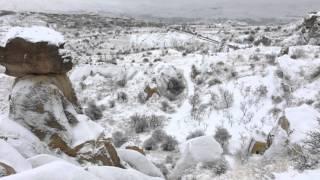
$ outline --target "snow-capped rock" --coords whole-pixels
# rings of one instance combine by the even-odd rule
[[[223,150],[220,144],[211,136],[203,136],[192,139],[191,139],[184,143],[181,147],[181,157],[177,163],[173,171],[170,175],[170,179],[174,179],[176,178],[187,168],[201,162],[202,163],[214,162],[220,158],[223,152]]]
[[[61,161],[54,161],[54,162],[46,164],[42,166],[10,176],[8,176],[1,179],[4,180],[55,180],[62,180],[60,179],[67,180],[103,180],[99,178],[79,167],[69,163]]]
[[[315,130],[318,126],[318,121],[320,118],[320,113],[312,107],[308,105],[304,104],[302,106],[296,107],[286,108],[285,111],[285,115],[289,122],[290,126],[290,141],[293,143],[301,143],[306,139],[308,132]]]
[[[16,27],[12,28],[8,31],[6,35],[1,41],[0,46],[4,47],[10,40],[17,38],[21,38],[33,43],[42,42],[47,42],[51,45],[59,46],[65,42],[64,38],[62,34],[52,29],[46,27],[38,26],[34,26],[30,27]]]
[[[151,177],[144,174],[138,171],[131,169],[123,169],[115,167],[105,166],[91,166],[87,168],[89,172],[102,179],[121,180],[164,180],[163,178],[157,177]]]
[[[73,64],[70,57],[66,53],[66,51],[63,51],[64,41],[62,34],[55,31],[51,29],[44,27],[39,27],[35,26],[30,28],[21,28],[19,27],[11,28],[4,38],[2,40],[4,45],[0,46],[0,64],[6,67],[6,74],[17,77],[21,77],[26,75],[35,74],[63,74],[71,70]]]
[[[33,169],[41,166],[47,164],[52,163],[50,162],[61,161],[66,162],[66,160],[62,159],[52,155],[46,154],[41,154],[37,155],[27,159],[27,161],[31,164]],[[75,162],[71,162],[75,165],[79,165],[79,164]]]
[[[133,168],[147,175],[155,177],[163,177],[163,176],[160,170],[151,162],[147,159],[147,157],[138,152],[133,150],[119,149],[117,151],[120,158],[122,160],[127,163]]]
[[[44,144],[31,132],[27,129],[16,122],[12,120],[11,120],[5,115],[6,116],[1,116],[0,121],[0,131],[2,136],[7,138],[7,143],[8,143],[20,153],[23,157],[28,158],[36,155],[37,154],[45,153],[49,153]]]
[[[0,140],[0,162],[4,163],[10,166],[11,167],[18,173],[31,169],[32,167],[30,163],[15,149],[8,144],[8,143],[1,139]]]

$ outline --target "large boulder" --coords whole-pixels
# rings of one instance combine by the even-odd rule
[[[300,144],[298,143],[303,143],[306,138],[308,137],[308,133],[317,129],[319,123],[318,121],[320,118],[320,113],[311,106],[304,104],[298,107],[294,107],[286,108],[285,110],[285,114],[284,114],[290,124],[289,129],[289,139],[291,143],[295,143]]]
[[[63,180],[102,180],[102,179],[88,172],[82,168],[74,165],[73,164],[61,161],[54,161],[54,162],[43,165],[28,171],[24,171],[24,172],[9,176],[2,178],[2,180]]]
[[[17,78],[14,84],[10,98],[10,108],[9,117],[33,132],[40,140],[48,140],[53,134],[58,133],[67,143],[71,143],[71,128],[79,122],[75,117],[77,114],[73,105],[66,97],[63,93],[64,91],[68,93],[68,89],[59,89],[59,85],[55,84],[65,84],[59,80],[67,79],[67,77],[61,79],[59,74],[58,76],[50,75],[52,76],[28,76],[21,78]],[[70,82],[66,82],[67,85]]]
[[[133,169],[123,169],[115,167],[99,166],[91,166],[87,168],[89,172],[102,179],[119,180],[164,180],[164,178],[148,176],[140,172]]]
[[[120,158],[120,159],[129,164],[132,168],[137,170],[147,175],[155,177],[163,177],[163,175],[159,169],[151,162],[147,159],[147,157],[140,153],[134,150],[124,149],[120,149],[117,151]]]
[[[12,28],[7,34],[3,41],[0,45],[0,64],[6,67],[6,74],[17,77],[21,77],[27,75],[34,74],[38,75],[51,74],[63,74],[71,70],[73,65],[70,58],[65,53],[61,53],[63,48],[63,36],[59,33],[47,28],[43,27],[32,27],[30,28]]]
[[[223,152],[223,150],[220,144],[211,136],[203,136],[191,139],[186,142],[181,146],[181,150],[182,154],[180,159],[178,161],[174,169],[168,178],[174,180],[179,178],[182,174],[184,170],[197,164],[198,163],[207,163],[214,162],[220,159]]]
[[[114,146],[109,138],[105,138],[104,136],[100,136],[97,140],[93,141],[89,141],[79,145],[73,149],[77,150],[78,155],[79,163],[100,165],[107,166],[113,166],[121,168],[125,168],[124,167],[121,162],[120,158]]]
[[[2,115],[4,116],[0,116],[0,127],[1,137],[6,140],[7,143],[9,144],[19,152],[23,157],[28,158],[34,156],[38,154],[46,153],[50,153],[49,152],[46,147],[34,134],[24,127],[22,126],[18,123],[8,118],[7,115]]]
[[[45,42],[33,43],[27,41],[21,38],[15,38],[8,43],[5,48],[0,48],[0,64],[6,67],[6,74],[11,76],[20,77],[30,74],[60,74],[65,73],[71,70],[72,66],[72,61],[65,61],[59,53],[59,48],[53,45],[49,45]]]
[[[6,142],[5,141],[0,139],[0,165],[1,167],[6,169],[6,171],[12,173],[25,171],[31,169],[32,167],[30,163],[15,149]]]
[[[162,65],[157,68],[157,73],[155,78],[157,86],[157,92],[162,96],[166,97],[170,100],[175,100],[182,96],[186,90],[187,89],[186,85],[186,81],[185,79],[182,71],[173,66]]]
[[[27,161],[31,164],[33,169],[44,165],[47,164],[54,162],[61,161],[66,162],[66,160],[59,158],[58,157],[47,154],[40,154],[38,155],[37,155],[27,159]],[[72,162],[69,162],[75,165],[80,165],[77,162],[69,160]]]

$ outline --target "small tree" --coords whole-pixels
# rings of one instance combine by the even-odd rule
[[[85,110],[85,113],[90,119],[95,120],[101,119],[103,116],[103,114],[101,108],[97,106],[95,102],[94,101],[90,101],[88,104],[88,106]]]
[[[310,132],[307,134],[307,138],[304,142],[305,145],[308,151],[312,154],[320,154],[320,129],[319,131],[320,125],[320,119],[317,120],[319,124],[319,128],[315,130]]]
[[[227,151],[227,146],[229,142],[229,140],[231,137],[231,136],[227,130],[226,128],[221,127],[217,127],[214,137],[221,145],[223,147],[224,151]]]
[[[219,88],[219,90],[221,98],[221,104],[223,108],[229,108],[233,105],[234,99],[233,93],[232,93],[228,90],[221,88]]]

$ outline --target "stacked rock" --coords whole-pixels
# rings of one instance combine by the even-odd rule
[[[10,108],[9,117],[34,133],[35,135],[52,149],[57,149],[70,156],[76,157],[81,161],[88,161],[105,165],[121,166],[120,161],[112,144],[103,137],[103,128],[90,120],[87,116],[83,115],[74,90],[66,72],[71,70],[73,65],[71,58],[62,53],[64,50],[64,39],[61,34],[51,29],[43,27],[32,27],[30,28],[14,28],[10,30],[2,45],[0,43],[0,64],[6,68],[5,73],[10,76],[16,77],[10,97]],[[92,153],[85,154],[83,148],[102,141],[101,146],[103,152],[103,156],[99,156]]]
[[[52,135],[58,133],[67,143],[72,141],[67,137],[73,137],[70,133],[71,125],[77,123],[74,117],[77,112],[75,110],[79,111],[80,107],[70,81],[66,73],[72,69],[72,64],[71,59],[60,54],[58,50],[63,49],[63,36],[59,33],[47,28],[13,28],[5,39],[5,46],[0,48],[0,64],[6,68],[5,74],[16,77],[10,98],[10,110],[9,114],[10,118],[16,121],[26,127],[42,140],[49,140]],[[39,31],[46,35],[43,41],[36,39]]]

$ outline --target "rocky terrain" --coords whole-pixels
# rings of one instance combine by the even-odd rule
[[[19,13],[3,11],[0,17],[0,62],[1,66],[0,83],[0,179],[9,180],[43,179],[52,180],[68,179],[72,180],[135,179],[207,180],[216,179],[318,179],[320,175],[319,165],[320,77],[320,13],[311,13],[301,20],[287,24],[257,25],[232,20],[216,23],[194,23],[178,24],[143,21],[125,17],[113,17],[100,14],[52,14],[28,12]]]

